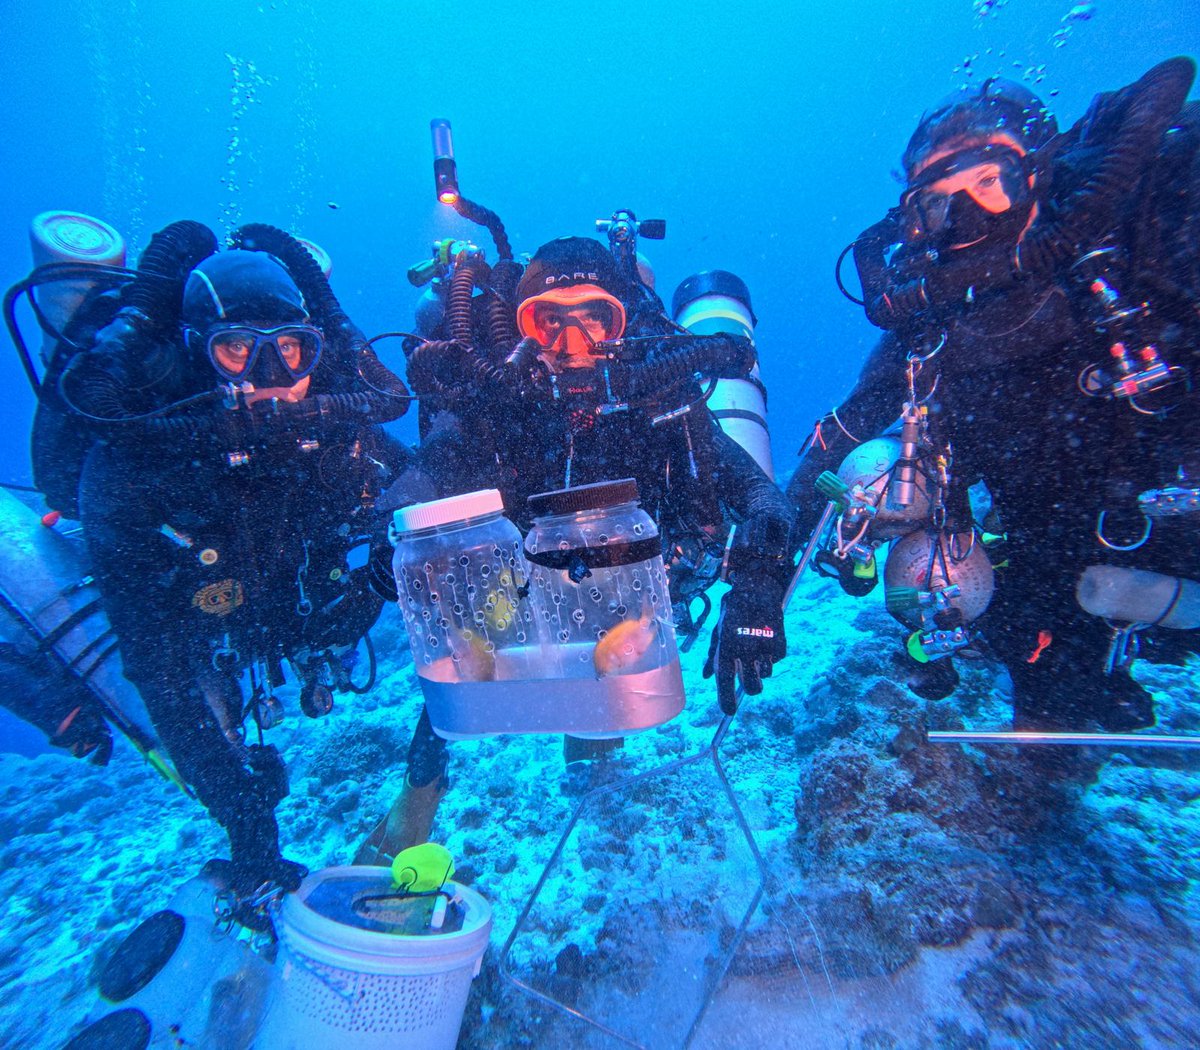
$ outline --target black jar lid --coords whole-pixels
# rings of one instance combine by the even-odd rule
[[[535,517],[573,513],[583,511],[602,509],[638,500],[639,496],[637,481],[631,478],[601,482],[531,495],[527,501],[531,513]]]

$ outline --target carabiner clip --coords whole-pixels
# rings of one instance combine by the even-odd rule
[[[1145,526],[1142,536],[1134,543],[1130,545],[1115,544],[1106,538],[1103,532],[1104,522],[1108,512],[1100,510],[1094,532],[1099,543],[1106,548],[1118,552],[1129,552],[1137,550],[1147,542],[1151,534],[1153,526],[1153,520],[1143,515]]]

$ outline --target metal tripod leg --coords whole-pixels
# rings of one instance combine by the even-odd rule
[[[690,1045],[726,971],[744,936],[747,927],[763,896],[768,875],[766,864],[720,760],[718,749],[734,717],[726,714],[722,719],[710,744],[697,754],[676,760],[654,769],[595,788],[582,798],[517,920],[502,950],[499,967],[505,979],[526,994],[592,1026],[623,1045],[645,1049],[644,1045],[623,1035],[572,1006],[534,987],[513,973],[509,965],[510,952],[525,924],[546,882],[559,860],[584,810],[596,799],[619,792],[652,779],[676,774],[687,767],[710,760],[734,814],[735,820],[753,856],[758,875],[757,884],[742,919],[716,967],[712,971],[700,1008],[692,1022],[682,1045]]]

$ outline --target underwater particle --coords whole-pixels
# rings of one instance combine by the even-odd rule
[[[333,201],[329,201],[326,206],[331,210],[337,210],[341,207],[337,202]]]
[[[1071,7],[1068,11],[1060,20],[1060,24],[1051,36],[1050,41],[1053,47],[1060,48],[1064,46],[1072,34],[1075,24],[1082,22],[1090,21],[1095,12],[1095,5],[1093,0],[1085,0]]]
[[[245,153],[243,146],[245,139],[243,123],[252,105],[260,103],[260,89],[273,85],[277,79],[262,75],[254,62],[226,52],[225,57],[229,65],[230,80],[229,91],[230,119],[226,129],[228,136],[226,147],[226,177],[221,180],[227,191],[227,197],[222,209],[223,223],[230,232],[241,220],[241,205],[240,196],[243,184],[250,185],[252,180],[244,176],[240,163]]]
[[[1007,0],[973,0],[973,8],[977,21],[996,16],[1001,9],[1006,6]]]

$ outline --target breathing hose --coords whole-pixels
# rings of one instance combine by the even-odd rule
[[[344,337],[350,357],[336,362],[344,379],[350,383],[359,378],[378,394],[399,399],[407,407],[409,392],[400,379],[380,361],[363,333],[348,317],[311,252],[298,240],[285,231],[267,224],[248,224],[235,231],[232,241],[234,247],[270,252],[281,260],[296,283],[327,336],[338,334]]]
[[[514,258],[512,249],[502,222],[495,212],[483,206],[459,196],[452,205],[458,214],[469,221],[487,228],[494,241],[499,260],[510,261]]]
[[[535,363],[542,348],[533,339],[524,339],[499,366],[458,341],[428,341],[417,347],[408,359],[408,379],[417,395],[453,399],[494,392],[520,395],[535,392]],[[743,378],[749,374],[757,360],[753,345],[746,337],[723,335],[685,336],[685,346],[664,350],[668,340],[659,342],[660,355],[656,360],[633,363],[615,361],[610,364],[613,391],[630,400],[657,393],[699,374],[717,378]]]
[[[116,317],[98,334],[93,351],[75,356],[54,386],[61,392],[61,380],[78,368],[83,374],[73,405],[85,415],[104,418],[128,413],[124,406],[131,391],[138,389],[137,379],[158,339],[177,323],[182,284],[194,267],[217,250],[216,235],[200,223],[184,220],[172,224],[155,234],[141,258],[134,278],[121,289]]]
[[[474,290],[482,276],[482,258],[464,253],[458,257],[450,283],[446,312],[446,317],[452,341],[463,346],[471,346],[473,342],[472,317],[472,306]]]

